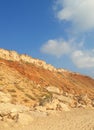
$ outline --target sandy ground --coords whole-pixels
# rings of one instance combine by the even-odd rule
[[[94,130],[94,110],[90,110],[78,109],[74,109],[76,110],[72,110],[68,112],[54,112],[51,114],[47,115],[44,113],[38,113],[38,112],[36,113],[32,112],[31,115],[32,116],[34,120],[32,121],[30,125],[26,126],[22,126],[22,125],[17,123],[13,124],[9,125],[11,124],[4,124],[0,123],[0,130]]]

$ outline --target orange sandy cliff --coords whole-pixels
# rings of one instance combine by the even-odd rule
[[[46,64],[47,63],[41,60],[35,59],[34,59],[26,55],[19,55],[19,54],[13,51],[9,51],[2,49],[0,51],[0,91],[6,92],[10,93],[13,98],[13,102],[15,103],[19,103],[24,104],[28,106],[31,106],[42,100],[44,96],[49,96],[50,98],[51,93],[47,91],[46,87],[51,86],[57,87],[60,91],[61,93],[66,94],[71,94],[77,96],[82,95],[86,95],[91,99],[93,100],[94,98],[94,79],[90,78],[91,77],[86,76],[76,73],[71,72],[63,69],[57,69],[50,65]],[[23,60],[21,57],[22,56],[25,58]],[[15,55],[16,53],[16,57]],[[30,63],[29,61],[30,59]]]

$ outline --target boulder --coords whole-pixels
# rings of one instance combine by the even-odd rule
[[[46,89],[50,92],[55,93],[59,93],[60,95],[60,89],[54,86],[48,86]]]
[[[59,104],[61,108],[61,110],[68,111],[70,111],[69,107],[67,107],[69,106],[63,103],[59,103]]]
[[[53,94],[53,98],[55,98],[62,102],[67,104],[71,104],[73,100],[72,98],[61,95],[59,95]]]
[[[14,120],[16,123],[19,119],[19,113],[23,113],[28,111],[30,109],[26,107],[21,105],[16,105],[9,103],[0,103],[0,118],[3,122],[4,121],[8,119]]]
[[[51,102],[53,103],[49,103],[46,105],[46,109],[49,110],[53,110],[60,111],[64,110],[65,111],[69,111],[70,110],[67,104],[61,102],[57,99],[55,99]]]
[[[89,96],[85,95],[77,95],[79,96],[74,96],[74,98],[78,105],[76,106],[79,107],[92,107],[92,100],[87,97]]]

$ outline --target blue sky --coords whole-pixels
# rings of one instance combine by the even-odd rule
[[[45,0],[10,0],[2,0],[4,1],[0,1],[0,47],[6,49],[11,50],[15,50],[20,53],[26,53],[31,56],[35,58],[43,59],[44,60],[48,63],[54,65],[54,66],[59,68],[63,68],[76,72],[80,72],[80,73],[89,75],[93,77],[94,77],[94,1],[92,0]]]

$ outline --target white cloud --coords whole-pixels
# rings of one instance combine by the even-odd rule
[[[57,39],[59,40],[48,40],[41,48],[41,52],[55,56],[59,58],[60,57],[63,55],[67,55],[68,54],[73,50],[74,50],[75,47],[71,45],[71,42],[74,40],[71,40],[67,42],[61,39]]]
[[[74,64],[79,68],[85,68],[89,69],[94,68],[94,50],[86,51],[79,50],[75,50],[72,54],[71,57]]]
[[[67,55],[78,68],[82,68],[86,69],[84,68],[90,69],[94,68],[94,49],[90,50],[81,50],[83,49],[80,49],[84,47],[84,43],[83,41],[79,43],[76,43],[74,39],[69,40],[71,41],[66,41],[62,39],[57,39],[59,40],[54,39],[56,40],[49,40],[44,44],[43,45],[41,48],[41,52],[47,54],[54,56],[58,58],[62,57],[63,55]]]
[[[54,10],[55,8],[57,18],[62,21],[64,20],[72,22],[73,26],[77,28],[75,29],[79,29],[79,31],[87,31],[93,29],[94,29],[94,0],[56,0],[56,5],[55,3]]]

